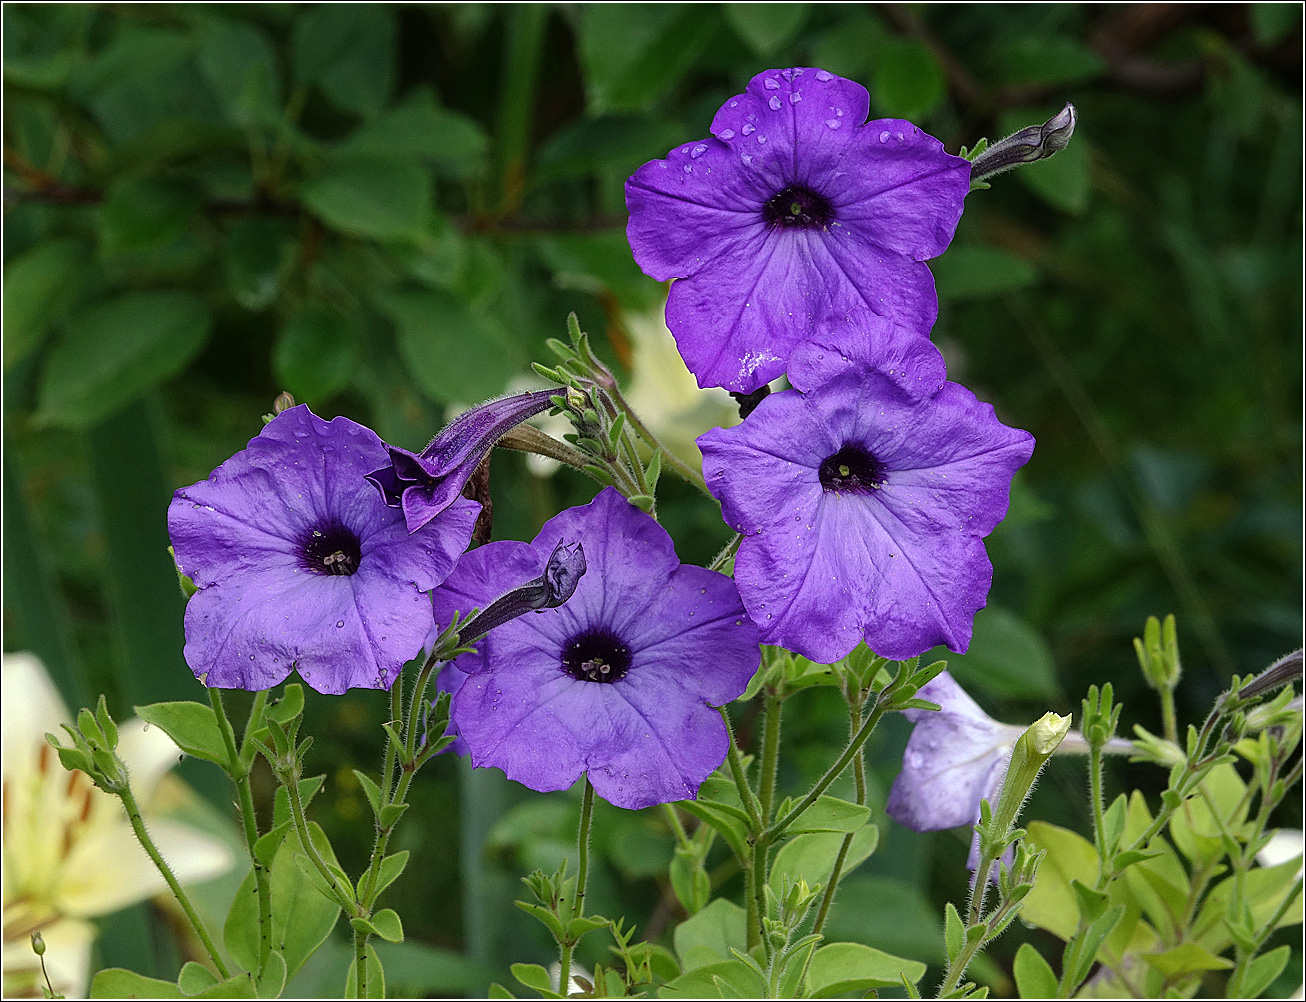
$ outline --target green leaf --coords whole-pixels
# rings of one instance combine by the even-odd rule
[[[418,88],[411,92],[402,103],[366,121],[336,148],[339,158],[391,158],[408,160],[419,159],[430,161],[438,172],[451,177],[468,178],[480,174],[484,169],[489,143],[488,137],[479,123],[460,113],[439,106],[429,88]]]
[[[760,975],[748,964],[733,959],[728,961],[708,964],[689,971],[675,978],[659,989],[658,994],[660,998],[724,998],[728,997],[760,999],[764,997],[765,985]]]
[[[386,995],[384,970],[374,948],[370,943],[366,945],[364,959],[366,975],[366,997],[384,999]],[[357,959],[351,959],[346,978],[344,998],[358,998],[357,981]]]
[[[500,393],[516,368],[516,350],[500,330],[485,317],[447,293],[436,291],[401,291],[378,296],[378,304],[395,324],[399,351],[408,371],[421,390],[434,400],[444,402],[479,400]]]
[[[331,397],[347,384],[355,366],[355,346],[349,323],[341,312],[326,302],[313,300],[304,303],[295,309],[279,332],[273,354],[274,370],[281,386],[291,392],[297,399],[313,404]]]
[[[1080,913],[1087,921],[1092,922],[1098,919],[1104,912],[1109,902],[1109,898],[1107,894],[1090,887],[1077,879],[1072,879],[1071,884]]]
[[[374,159],[330,160],[320,173],[300,184],[299,195],[305,206],[329,226],[349,235],[380,240],[412,239],[421,234],[429,220],[432,198],[431,178],[424,168],[410,160]]]
[[[70,318],[62,337],[54,341],[41,376],[39,418],[44,422],[77,428],[89,427],[120,410],[146,390],[185,369],[207,343],[213,323],[207,309],[197,297],[183,292],[127,292],[97,303]]]
[[[1021,999],[1055,998],[1057,994],[1058,980],[1051,966],[1031,943],[1023,943],[1018,950],[1014,962],[1013,973]]]
[[[834,832],[849,833],[857,831],[868,823],[870,815],[869,807],[823,795],[797,817],[787,830],[787,834],[795,835],[810,832]],[[785,810],[782,805],[780,815]]]
[[[214,711],[211,706],[189,701],[180,701],[134,707],[136,714],[148,723],[158,727],[171,738],[186,753],[215,763],[228,769],[231,765]]]
[[[932,113],[945,98],[946,84],[942,70],[929,48],[919,39],[900,36],[884,40],[873,70],[871,92],[875,110],[882,116],[920,121]]]
[[[701,910],[710,898],[710,880],[700,861],[693,852],[677,849],[669,868],[669,876],[673,890],[685,911],[691,916]]]
[[[731,958],[730,948],[744,949],[746,945],[746,912],[740,907],[722,897],[712,901],[697,913],[676,926],[673,935],[675,950],[685,971]]]
[[[810,8],[808,3],[726,3],[724,7],[725,18],[740,39],[760,58],[766,59],[776,53],[800,31],[808,19]]]
[[[252,976],[245,971],[225,980],[214,983],[192,994],[184,993],[178,984],[163,980],[150,978],[120,968],[110,968],[97,973],[91,982],[90,998],[257,998]]]
[[[251,311],[261,311],[273,304],[281,293],[283,283],[293,266],[298,245],[296,235],[288,221],[260,216],[237,220],[226,232],[222,250],[223,268],[230,293],[240,305]]]
[[[1069,983],[1078,984],[1087,977],[1101,946],[1123,916],[1125,911],[1125,905],[1116,905],[1102,915],[1090,924],[1083,936],[1082,949],[1078,955],[1078,962],[1074,970],[1070,971],[1067,979]]]
[[[808,970],[808,992],[813,997],[827,997],[899,986],[904,976],[911,984],[919,981],[925,974],[926,964],[893,956],[863,944],[847,943],[834,943],[822,947],[813,954]]]
[[[1158,954],[1144,954],[1141,958],[1158,971],[1169,981],[1176,981],[1188,975],[1209,971],[1230,969],[1234,966],[1230,960],[1214,955],[1197,943],[1187,942]]]
[[[801,835],[785,843],[777,852],[771,864],[770,881],[772,887],[778,894],[782,877],[787,874],[791,883],[802,877],[810,886],[827,885],[845,835],[836,833],[812,833]],[[840,880],[848,876],[875,851],[879,836],[878,828],[873,824],[866,824],[854,834],[844,861]]]
[[[945,904],[945,948],[950,961],[959,956],[965,944],[965,927],[955,907],[950,901]]]
[[[199,207],[199,202],[194,194],[174,185],[143,178],[128,178],[111,186],[98,213],[101,256],[107,260],[130,254],[159,249],[177,239],[189,226]]]
[[[410,805],[404,803],[399,804],[390,804],[383,807],[378,814],[378,823],[381,828],[387,830],[392,829],[408,808]]]
[[[279,998],[286,984],[288,973],[285,958],[278,950],[274,949],[269,953],[268,962],[262,974],[257,980],[256,986],[258,997],[263,998]]]
[[[302,713],[304,705],[303,686],[298,683],[288,683],[285,687],[280,698],[269,705],[266,712],[266,719],[276,721],[284,725]]]
[[[1097,875],[1098,857],[1093,845],[1075,833],[1041,821],[1032,821],[1027,826],[1026,840],[1032,847],[1046,850],[1047,854],[1040,866],[1034,888],[1025,899],[1021,914],[1023,921],[1047,930],[1067,941],[1076,929],[1078,911],[1071,881],[1075,879],[1087,885],[1095,884]]]
[[[931,269],[934,273],[939,297],[954,301],[993,297],[1030,286],[1037,280],[1038,274],[1035,268],[1023,259],[1005,250],[987,245],[953,245],[948,253],[931,261]],[[1008,672],[1017,669],[1009,664]]]
[[[939,657],[946,656],[949,670],[962,686],[1009,698],[1047,700],[1056,698],[1060,692],[1050,648],[1041,635],[1023,619],[1002,607],[991,605],[976,614],[971,642],[965,654],[953,654],[941,648],[934,652]]]
[[[68,310],[88,280],[90,248],[84,240],[68,237],[43,240],[8,263],[4,269],[3,286],[3,364],[6,371],[33,351],[42,343],[52,323]]]
[[[219,980],[215,974],[198,962],[188,961],[183,965],[178,978],[178,987],[186,994],[194,994],[217,984]]]
[[[538,904],[518,900],[513,903],[523,911],[539,920],[552,934],[556,940],[562,940],[565,936],[566,931],[561,920],[555,912]]]
[[[1260,996],[1285,968],[1291,953],[1291,948],[1285,944],[1253,960],[1250,964],[1241,986],[1244,998],[1255,998]]]
[[[719,27],[718,15],[711,8],[693,4],[590,4],[579,9],[579,53],[587,88],[590,114],[595,115],[610,111],[642,109],[671,88],[708,46]]]
[[[374,895],[378,897],[382,892],[400,876],[406,866],[410,854],[410,850],[403,850],[385,857],[381,862]]]
[[[220,100],[228,119],[242,128],[273,126],[281,117],[282,100],[276,55],[272,43],[260,28],[244,20],[221,20],[209,24],[201,33],[197,61],[202,73]]]
[[[523,986],[538,992],[545,997],[559,997],[559,993],[554,989],[547,970],[538,964],[515,963],[510,969],[513,975]]]
[[[383,107],[395,83],[396,22],[391,12],[360,4],[324,4],[301,12],[294,20],[291,35],[291,62],[295,84],[316,84],[339,109],[363,115],[374,115]]]
[[[404,936],[402,923],[397,913],[392,909],[386,908],[372,915],[371,923],[377,935],[389,942],[396,943],[403,942]]]
[[[1254,36],[1258,43],[1267,46],[1277,43],[1296,28],[1300,28],[1302,24],[1302,12],[1298,5],[1273,2],[1258,2],[1250,5],[1250,18]],[[1249,988],[1249,994],[1255,995]]]
[[[382,793],[378,784],[360,770],[352,769],[353,773],[363,790],[375,815],[380,813],[382,805]]]

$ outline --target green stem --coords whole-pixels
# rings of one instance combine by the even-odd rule
[[[782,835],[798,816],[815,802],[854,759],[886,710],[887,696],[895,687],[889,686],[879,694],[875,705],[838,759],[818,781],[800,803],[767,830],[763,837],[769,845]]]
[[[727,728],[729,742],[727,759],[742,803],[749,816],[751,825],[751,834],[756,835],[764,830],[765,824],[761,817],[760,806],[755,795],[747,781],[740,753],[738,749],[728,715],[724,707],[719,707],[718,710]]]
[[[834,897],[837,886],[841,878],[842,870],[855,833],[849,833],[844,837],[821,902],[813,927],[812,932],[819,934],[822,930]],[[853,766],[856,789],[856,804],[865,805],[867,798],[864,755],[858,754],[854,760]],[[850,700],[850,738],[855,734],[860,724],[863,701],[856,696]]]
[[[263,723],[268,690],[261,690],[255,693],[248,718],[242,736],[240,751],[240,759],[243,767],[248,771],[252,769],[253,763],[257,755],[253,734]]]
[[[1162,715],[1164,736],[1169,742],[1177,744],[1178,740],[1176,711],[1173,690],[1168,686],[1162,686],[1159,693]]]
[[[578,833],[579,866],[575,891],[568,923],[583,916],[588,875],[590,835],[594,798],[593,788],[586,774],[583,803]],[[559,992],[564,996],[569,994],[572,955],[576,941],[567,928],[560,942]]]
[[[250,767],[245,764],[243,756],[237,749],[233,730],[225,710],[220,689],[209,687],[208,693],[227,752],[230,766],[228,772],[237,787],[242,825],[256,883],[259,914],[259,954],[256,974],[261,975],[268,961],[271,950],[271,916],[270,883],[265,869],[257,855],[256,846],[259,836],[251,786],[249,779]],[[257,694],[266,700],[266,691]],[[248,738],[250,729],[247,725],[245,738]],[[252,712],[251,719],[256,719]]]
[[[761,943],[761,928],[756,887],[756,878],[753,866],[753,858],[751,854],[749,859],[744,861],[745,895],[747,918],[747,931],[746,946],[749,951],[756,949]],[[755,846],[752,851],[756,851]]]
[[[768,694],[764,701],[764,736],[759,795],[761,817],[763,824],[769,823],[777,777],[782,708],[782,699]]]
[[[497,136],[500,167],[500,196],[498,212],[499,217],[508,216],[519,208],[525,193],[526,157],[529,146],[534,104],[538,93],[537,82],[549,9],[545,4],[521,4],[508,9],[509,23],[497,126]]]
[[[688,835],[673,804],[665,802],[662,806],[679,845],[687,849],[691,847]]]
[[[394,771],[399,753],[387,734],[386,745],[384,755],[382,793],[383,797],[389,797],[394,787]],[[402,726],[403,672],[400,670],[390,691],[390,722],[396,726]]]
[[[701,472],[693,469],[665,446],[641,420],[614,383],[605,387],[615,403],[626,416],[628,424],[651,448],[661,450],[663,463],[675,470],[677,474],[704,493],[709,494]]]
[[[1299,876],[1294,886],[1284,897],[1276,911],[1262,931],[1255,939],[1254,949],[1248,951],[1238,950],[1239,955],[1226,987],[1226,998],[1240,998],[1243,993],[1243,984],[1251,963],[1256,957],[1261,947],[1278,926],[1289,906],[1303,892],[1303,878]]]
[[[719,552],[712,562],[708,565],[708,569],[720,572],[730,558],[736,553],[743,538],[741,534],[736,533],[733,537]]]
[[[356,976],[355,985],[355,998],[363,999],[368,998],[366,954],[367,943],[370,933],[356,927],[353,931]]]
[[[129,784],[124,782],[118,791],[134,832],[154,864],[163,876],[209,956],[210,960],[222,979],[230,977],[230,972],[217,949],[205,926],[178,881],[170,867],[158,851],[147,831],[138,806]],[[104,861],[108,866],[112,861]]]
[[[1111,864],[1107,857],[1107,849],[1105,843],[1103,798],[1102,785],[1102,758],[1100,746],[1092,745],[1089,752],[1090,805],[1092,812],[1093,836],[1099,859],[1099,881],[1111,868]]]
[[[292,812],[293,825],[303,851],[313,864],[328,886],[332,889],[343,909],[352,916],[361,916],[365,913],[354,899],[352,893],[346,894],[339,885],[339,880],[326,864],[311,840],[306,817],[296,780],[284,784]]]
[[[763,951],[765,966],[769,966],[772,961],[772,945],[765,931],[766,904],[765,891],[768,881],[767,863],[768,859],[768,845],[761,838],[752,844],[752,857],[751,861],[752,878],[751,883],[754,896],[753,906],[757,911],[759,936]]]

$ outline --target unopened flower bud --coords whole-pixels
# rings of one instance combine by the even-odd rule
[[[46,945],[39,930],[33,930],[30,935],[31,946],[35,954],[39,957],[44,955],[46,951]]]
[[[581,578],[586,573],[586,563],[582,543],[560,541],[549,557],[543,574],[500,597],[467,622],[459,633],[459,644],[463,645],[499,626],[529,612],[560,606],[571,598]]]
[[[1145,625],[1143,638],[1134,638],[1134,644],[1140,667],[1149,686],[1157,691],[1174,690],[1182,675],[1182,667],[1178,650],[1175,617],[1171,614],[1166,617],[1163,624],[1154,617],[1149,617]]]
[[[279,414],[295,406],[296,402],[292,394],[287,391],[282,391],[274,400],[273,409],[275,414]]]
[[[1047,760],[1060,744],[1070,729],[1071,717],[1048,712],[1028,728],[1016,742],[994,813],[995,829],[1003,834],[1011,829],[1025,800]]]
[[[1073,105],[1067,103],[1062,111],[1041,125],[1027,127],[985,149],[972,163],[971,179],[974,183],[1015,167],[1047,158],[1066,148],[1073,134],[1077,121],[1077,114]]]

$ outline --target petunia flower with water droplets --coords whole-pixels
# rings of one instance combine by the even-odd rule
[[[922,336],[862,313],[849,320],[850,330],[829,336],[842,346],[838,352],[815,341],[798,351],[791,376],[799,388],[769,395],[737,428],[712,430],[699,439],[708,489],[722,502],[724,519],[744,536],[735,561],[735,578],[747,610],[760,627],[762,642],[781,646],[824,664],[840,659],[864,639],[875,654],[905,660],[941,643],[960,653],[968,647],[975,611],[984,605],[993,573],[982,541],[1006,513],[1011,477],[1033,452],[1033,436],[999,423],[992,409],[959,384],[943,381],[942,359]]]
[[[169,509],[168,524],[178,566],[198,586],[185,611],[185,658],[192,670],[210,686],[257,691],[275,686],[294,670],[317,692],[339,694],[350,688],[389,688],[405,662],[419,652],[433,622],[427,593],[447,576],[469,543],[479,504],[459,497],[411,535],[398,508],[389,507],[365,477],[389,459],[383,442],[369,429],[341,416],[326,422],[301,405],[279,414],[239,453],[220,466],[209,479],[177,491]]]
[[[759,665],[758,630],[745,613],[733,582],[727,576],[679,562],[667,531],[611,488],[605,488],[590,504],[566,510],[547,522],[533,543],[494,541],[467,554],[432,597],[436,624],[448,624],[455,613],[483,607],[524,580],[540,575],[560,539],[582,541],[588,569],[565,605],[527,614],[495,629],[477,644],[477,653],[460,655],[447,670],[466,674],[440,683],[453,694],[451,720],[476,766],[502,768],[508,777],[540,792],[566,789],[585,772],[599,796],[620,807],[633,809],[695,797],[700,784],[724,761],[729,742],[725,726],[714,708],[739,697]]]
[[[938,311],[934,280],[924,261],[942,253],[954,234],[970,184],[970,165],[906,120],[866,120],[870,98],[861,85],[815,68],[764,71],[721,107],[711,125],[713,137],[681,146],[639,168],[627,182],[628,238],[636,261],[647,274],[660,281],[673,280],[665,318],[698,384],[749,393],[784,372],[792,348],[859,305],[918,330],[930,330]]]

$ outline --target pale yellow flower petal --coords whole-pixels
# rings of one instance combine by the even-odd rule
[[[91,948],[96,931],[92,923],[74,919],[62,919],[42,927],[41,933],[46,945],[45,968],[55,992],[70,998],[85,998],[89,984]],[[3,963],[3,986],[5,998],[25,997],[44,998],[45,981],[40,968],[40,961],[31,948],[29,936],[25,933],[13,941],[4,942]]]

